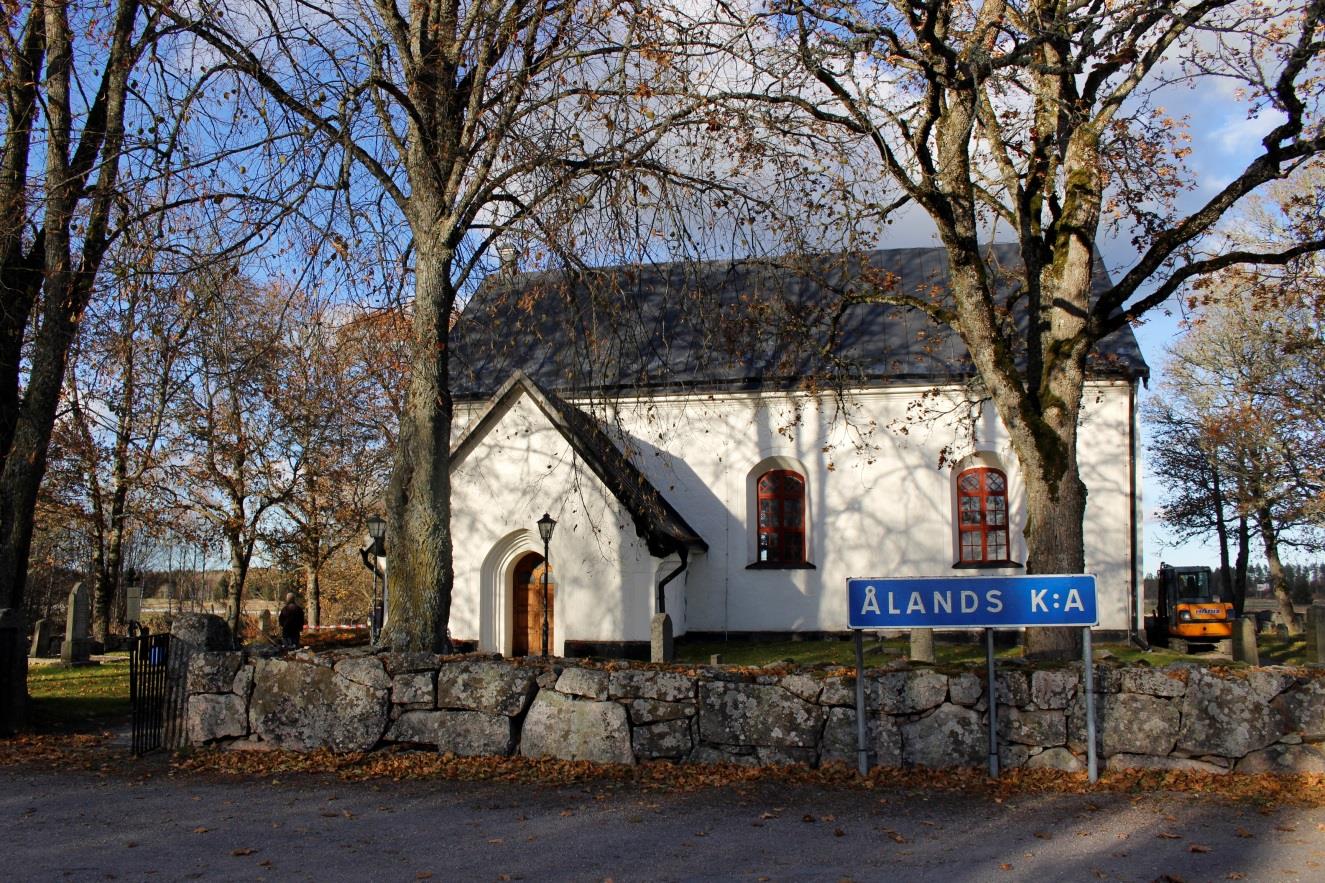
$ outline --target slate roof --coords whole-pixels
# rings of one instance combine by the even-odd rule
[[[492,397],[490,403],[452,447],[453,468],[505,411],[506,405],[522,393],[527,395],[569,442],[576,453],[630,513],[638,535],[645,541],[652,555],[661,558],[682,549],[707,550],[707,545],[648,479],[611,440],[600,422],[590,415],[566,402],[554,393],[542,388],[524,373],[517,371],[511,375]]]
[[[964,379],[975,374],[964,345],[956,334],[914,308],[862,303],[842,310],[840,294],[865,284],[892,284],[901,292],[946,298],[947,264],[941,248],[874,250],[863,260],[837,255],[818,256],[792,266],[756,260],[623,266],[590,270],[582,274],[547,272],[489,277],[466,306],[451,335],[451,387],[459,400],[488,397],[514,370],[524,372],[542,388],[564,391],[710,388],[763,389],[811,384],[872,385]],[[1126,327],[1100,342],[1091,357],[1091,376],[1148,377],[1148,369],[1131,330]],[[988,248],[1001,303],[1017,291],[1017,246],[1005,244]],[[1109,283],[1101,264],[1094,273],[1101,288]],[[1009,321],[1025,321],[1013,311]]]

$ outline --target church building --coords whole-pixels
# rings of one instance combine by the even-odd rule
[[[538,654],[542,647],[544,576],[550,654],[647,657],[652,615],[665,608],[678,636],[843,632],[847,627],[846,580],[855,577],[1022,574],[1026,560],[1024,486],[1006,432],[982,392],[961,338],[916,308],[854,302],[852,293],[867,288],[942,300],[946,295],[946,255],[937,248],[882,250],[853,257],[644,265],[562,272],[493,274],[475,293],[452,331],[451,387],[456,402],[452,454],[452,519],[455,577],[450,629],[454,639],[508,655]],[[1138,626],[1142,588],[1141,529],[1136,400],[1148,370],[1130,329],[1103,340],[1091,355],[1077,457],[1087,489],[1086,569],[1097,577],[1101,632],[1119,634]],[[995,244],[988,259],[1010,322],[1020,322],[1017,248]],[[551,526],[546,562],[539,521]]]

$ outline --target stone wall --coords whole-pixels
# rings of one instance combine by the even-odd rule
[[[687,670],[563,660],[504,660],[482,655],[443,658],[428,654],[373,653],[364,649],[316,654],[306,651],[280,657],[251,657],[239,652],[197,652],[187,663],[187,741],[243,749],[364,751],[395,744],[466,755],[526,755],[629,764],[654,760],[764,764],[855,762],[856,741],[854,676],[822,671],[763,673],[708,667]],[[1217,670],[1179,664],[1162,669],[1098,665],[1096,671],[1099,755],[1105,768],[1191,769],[1212,772],[1325,772],[1325,670],[1278,668]],[[929,668],[900,668],[867,673],[868,737],[873,765],[977,768],[987,764],[987,690],[982,672],[943,673]],[[1058,670],[1001,670],[996,686],[1002,767],[1085,768],[1085,717],[1080,663]]]

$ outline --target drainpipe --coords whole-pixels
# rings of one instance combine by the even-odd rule
[[[665,588],[668,583],[687,569],[688,559],[688,547],[683,544],[677,550],[680,560],[679,566],[660,581],[657,586],[656,593],[657,613],[666,613],[665,604]]]
[[[1138,482],[1136,456],[1137,379],[1129,381],[1129,435],[1128,442],[1130,557],[1129,580],[1129,615],[1128,620],[1129,638],[1132,643],[1146,652],[1151,649],[1145,637],[1140,621],[1144,614],[1142,600],[1138,598],[1138,570],[1140,566],[1140,552],[1138,548],[1137,500]]]

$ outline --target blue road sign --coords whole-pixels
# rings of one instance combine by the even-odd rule
[[[847,579],[850,629],[908,628],[998,628],[1058,626],[1092,626],[1098,623],[1095,576],[1091,575],[1022,575],[1014,576]]]

